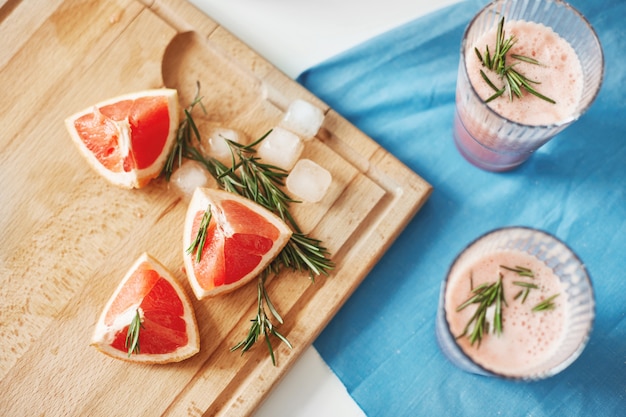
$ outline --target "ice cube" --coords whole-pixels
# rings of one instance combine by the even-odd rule
[[[237,143],[243,144],[244,140],[243,135],[232,129],[220,127],[215,127],[210,132],[202,144],[203,153],[207,156],[213,157],[229,167],[232,161],[232,156],[230,146],[226,141],[226,139]]]
[[[306,101],[301,99],[296,99],[290,104],[286,113],[281,121],[280,125],[296,134],[306,141],[314,137],[317,133],[324,120],[324,115],[321,109]]]
[[[189,200],[197,187],[217,187],[215,180],[201,164],[195,161],[189,160],[185,160],[172,174],[170,178],[170,185],[180,194],[186,199]]]
[[[320,201],[326,193],[332,181],[332,176],[330,172],[313,161],[308,159],[300,159],[286,178],[286,184],[288,191],[300,199],[305,201],[314,203]]]
[[[265,163],[273,165],[288,171],[292,168],[302,153],[304,146],[303,142],[299,136],[281,127],[275,127],[261,143],[257,150],[257,154]]]

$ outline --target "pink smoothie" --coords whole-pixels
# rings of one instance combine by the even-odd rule
[[[525,253],[513,251],[503,251],[470,261],[453,270],[447,283],[445,295],[445,310],[451,333],[455,337],[461,335],[476,308],[477,304],[473,304],[460,311],[456,309],[472,295],[471,291],[483,283],[496,282],[500,273],[503,277],[503,287],[506,304],[502,306],[502,333],[498,335],[491,331],[483,336],[481,342],[471,345],[467,336],[458,338],[457,342],[463,351],[475,361],[489,371],[512,377],[522,377],[541,371],[559,347],[565,335],[565,319],[568,307],[566,295],[558,278],[546,265]],[[535,312],[532,307],[555,294],[561,294],[554,299],[555,309]],[[514,281],[528,282],[537,285],[538,289],[531,289],[523,303],[522,296],[514,298],[523,287],[514,284]],[[534,278],[520,276],[515,272],[502,268],[501,265],[512,267],[521,266],[530,269],[534,273]],[[493,323],[494,307],[487,312],[488,322]]]
[[[538,80],[541,84],[533,84],[534,88],[542,94],[555,100],[556,104],[545,101],[523,90],[523,97],[510,100],[507,92],[486,105],[495,112],[510,121],[526,126],[548,126],[573,121],[583,95],[584,77],[578,56],[570,44],[548,27],[537,23],[518,20],[505,22],[505,39],[514,34],[517,40],[507,56],[506,65],[515,64],[516,70],[531,80]],[[492,53],[495,48],[496,27],[495,27],[466,48],[464,59],[466,71],[462,67],[457,88],[457,106],[454,126],[455,140],[460,152],[469,160],[479,167],[495,171],[508,170],[520,164],[528,158],[533,151],[551,138],[545,134],[538,136],[529,128],[524,129],[520,126],[508,126],[484,108],[479,100],[466,98],[473,95],[470,91],[470,83],[483,102],[494,94],[494,90],[484,81],[480,74],[481,68],[499,89],[503,84],[498,75],[483,67],[475,52],[474,46],[483,54],[487,45]],[[527,56],[539,61],[541,65],[536,65],[512,58],[512,54]]]

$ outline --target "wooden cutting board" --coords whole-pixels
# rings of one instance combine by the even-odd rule
[[[290,79],[215,22],[182,0],[104,0],[100,1],[48,0],[41,2],[2,0],[0,4],[0,126],[1,253],[0,257],[0,410],[6,416],[113,416],[250,415],[345,302],[428,197],[431,186],[296,82]],[[88,345],[96,321],[108,298],[134,260],[145,250],[161,260],[190,290],[182,269],[182,225],[187,204],[161,178],[140,191],[114,188],[95,174],[79,155],[63,126],[64,117],[102,100],[124,93],[165,86],[178,89],[182,107],[189,105],[198,80],[208,112],[205,122],[238,129],[255,139],[277,124],[291,101],[300,97],[325,110],[325,123],[315,139],[307,143],[303,156],[319,162],[333,174],[333,185],[322,202],[294,206],[294,215],[305,231],[324,242],[337,266],[330,276],[311,281],[306,274],[285,273],[268,283],[268,292],[286,322],[279,329],[293,344],[292,350],[274,340],[278,366],[273,366],[263,342],[244,355],[228,351],[245,336],[256,309],[256,284],[212,300],[193,301],[201,333],[201,353],[182,363],[158,366],[134,365],[108,358]]]

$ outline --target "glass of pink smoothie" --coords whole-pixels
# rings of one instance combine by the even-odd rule
[[[602,48],[595,31],[584,17],[567,3],[557,0],[496,0],[481,10],[470,23],[466,30],[462,41],[456,93],[456,109],[454,119],[454,140],[459,151],[468,161],[480,168],[491,171],[511,170],[524,162],[540,147],[586,112],[599,92],[603,80],[604,64]],[[534,90],[554,101],[549,102],[521,89],[521,97],[516,97],[506,85],[504,76],[486,67],[476,51],[484,58],[488,46],[490,54],[495,54],[497,27],[504,16],[504,39],[514,37],[515,41],[509,52],[505,54],[505,62],[527,78]],[[486,103],[496,90],[505,88],[505,93]],[[494,85],[490,86],[481,74],[481,69]],[[532,58],[535,63],[520,59],[519,56]]]
[[[571,364],[582,353],[590,335],[595,315],[595,301],[591,282],[584,265],[568,246],[553,236],[540,230],[523,227],[508,227],[489,232],[471,243],[454,261],[442,286],[436,325],[437,341],[443,353],[456,366],[470,373],[520,380],[537,380],[555,375]]]

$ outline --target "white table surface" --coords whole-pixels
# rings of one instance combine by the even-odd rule
[[[460,0],[222,0],[189,0],[193,4],[228,30],[290,77],[295,78],[306,69],[381,33],[442,7],[455,3]],[[255,417],[361,417],[365,414],[352,399],[341,382],[324,362],[314,347],[309,347],[256,413]]]

